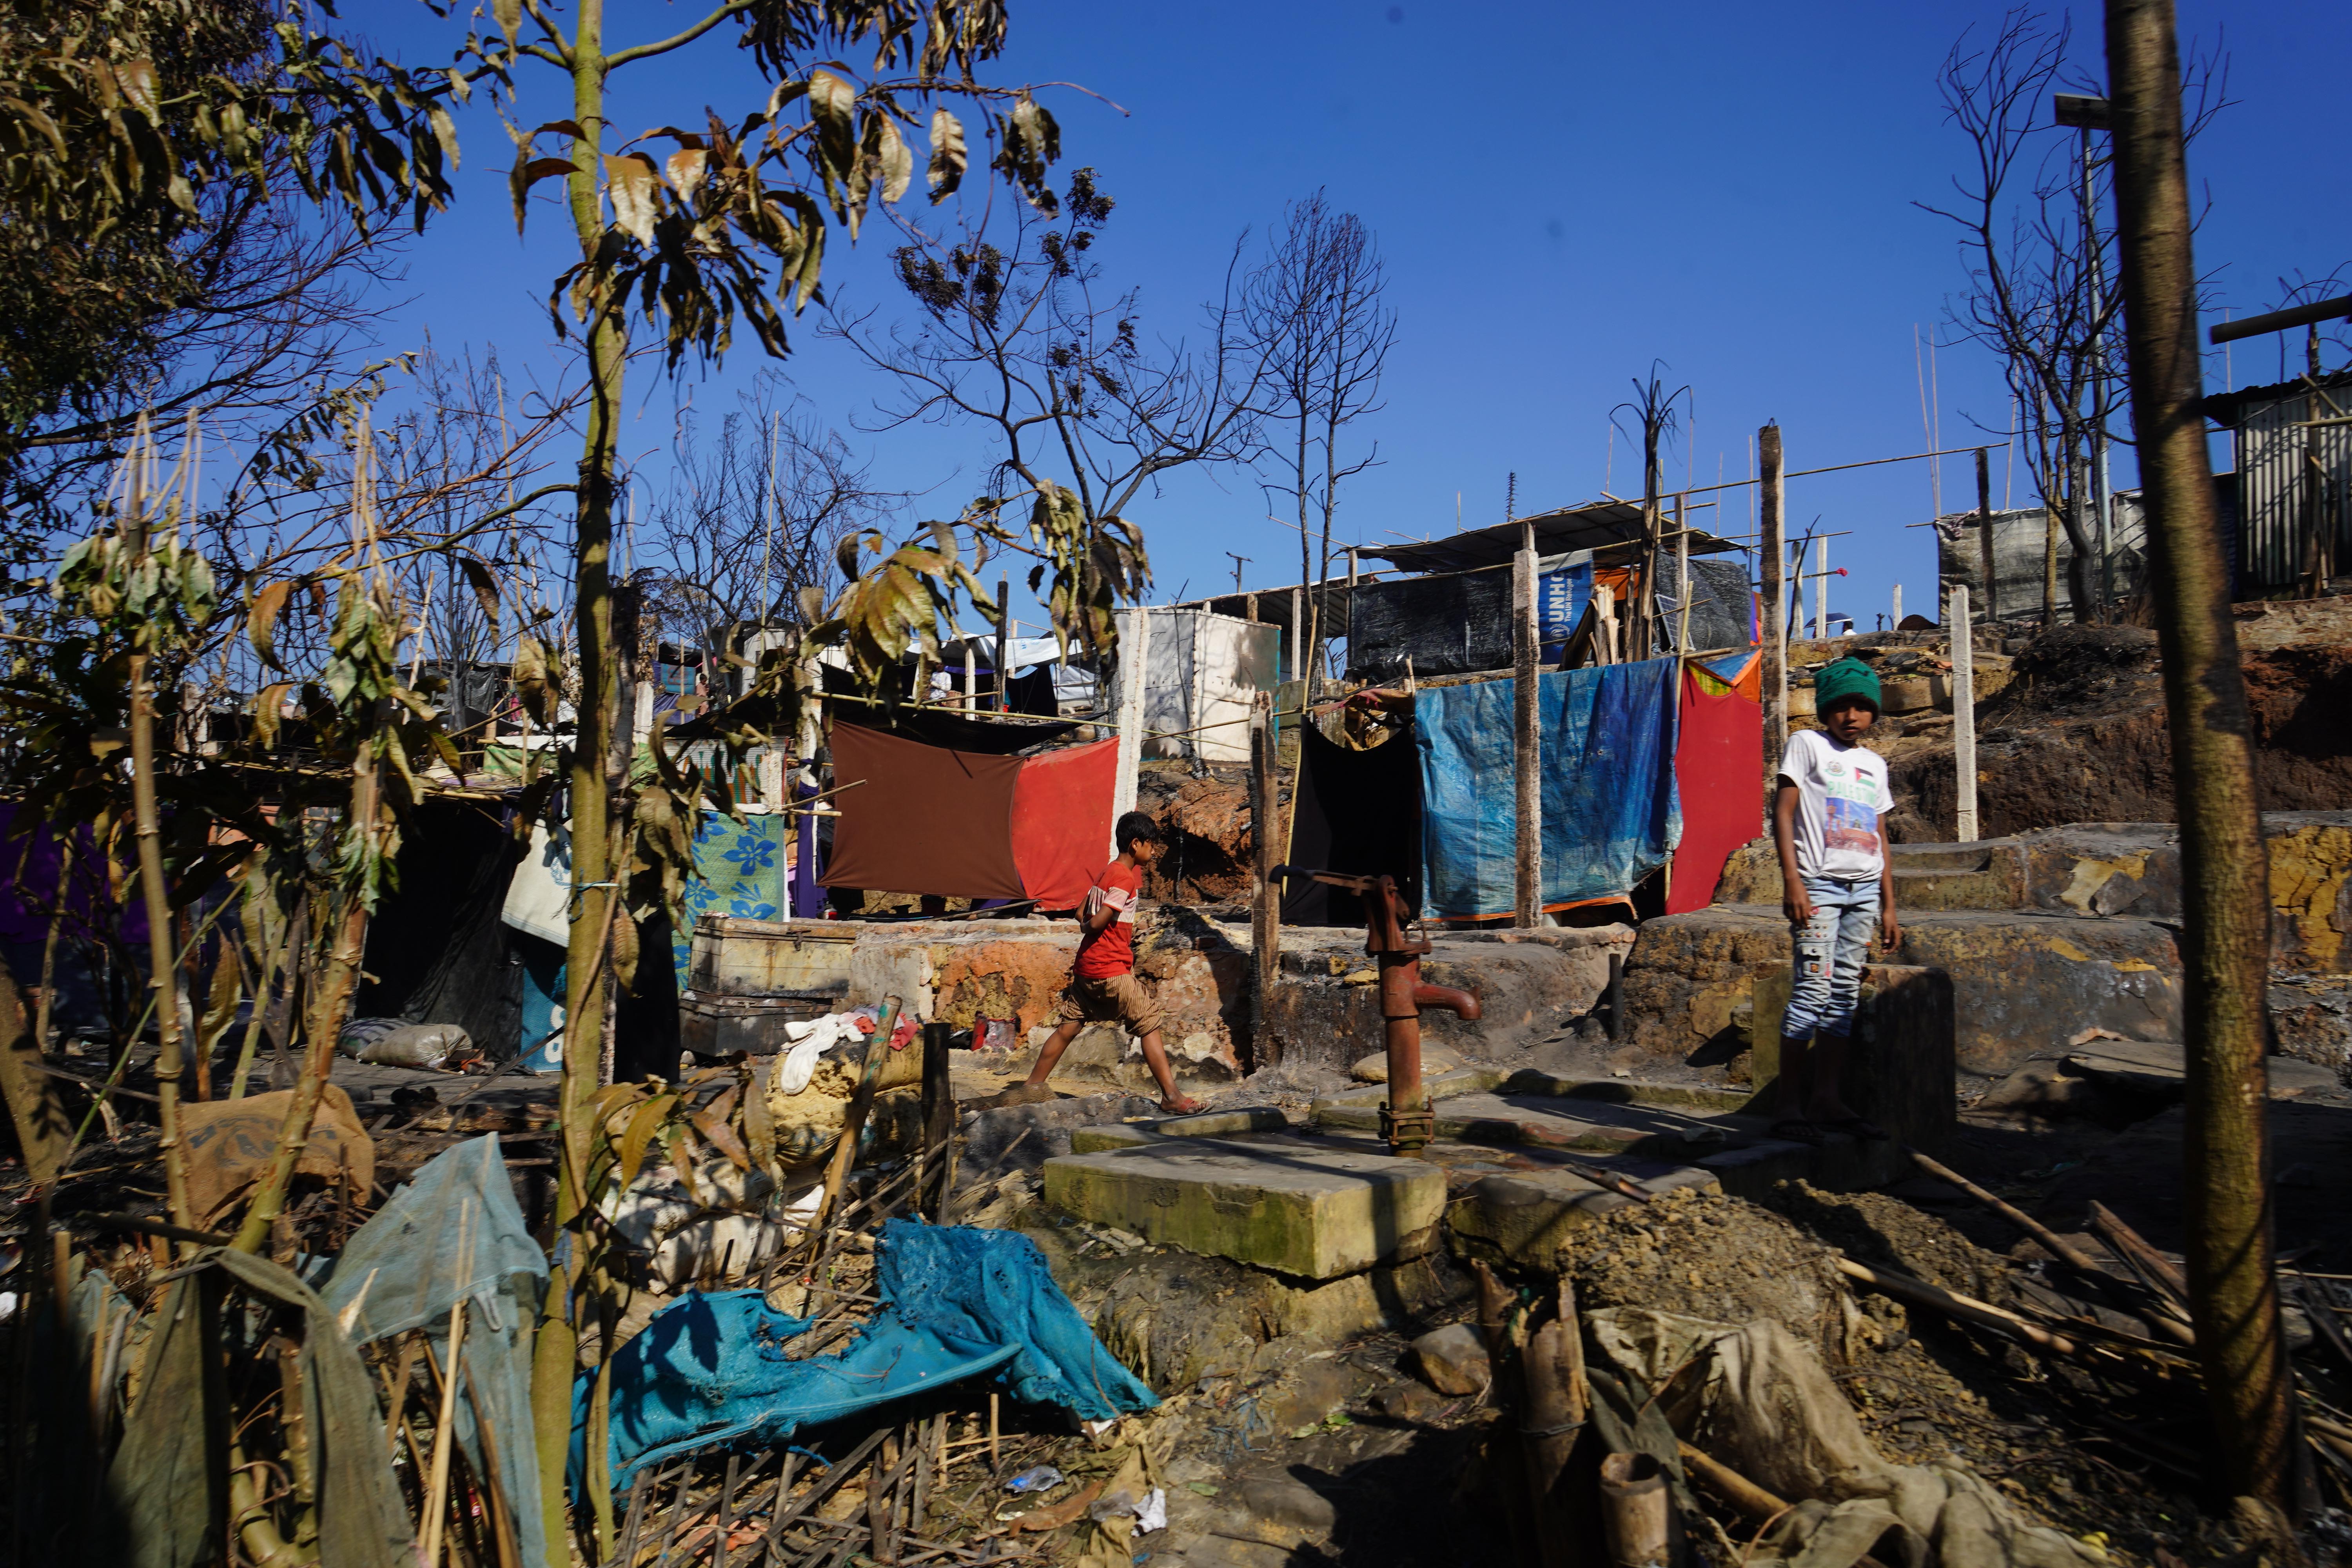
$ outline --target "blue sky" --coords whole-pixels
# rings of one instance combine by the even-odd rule
[[[1438,533],[1502,518],[1510,472],[1524,512],[1591,498],[1603,486],[1610,411],[1655,359],[1696,392],[1696,437],[1675,456],[1678,475],[1743,477],[1754,428],[1777,418],[1794,469],[1925,450],[1914,331],[1941,331],[1948,299],[1963,282],[1954,231],[1911,204],[1943,195],[1967,151],[1937,97],[1937,68],[1963,28],[1996,26],[1999,5],[1836,3],[1779,10],[1705,0],[1667,6],[1437,5],[1426,0],[1304,0],[1152,6],[1012,0],[1012,50],[994,79],[1082,82],[1127,111],[1057,92],[1066,167],[1091,163],[1119,205],[1098,252],[1108,281],[1139,289],[1148,331],[1190,326],[1244,226],[1263,233],[1288,200],[1320,187],[1377,233],[1401,325],[1382,410],[1360,427],[1383,460],[1343,490],[1340,532],[1362,543]],[[2324,274],[2352,258],[2352,173],[2325,154],[2352,47],[2352,6],[2304,0],[2258,7],[2184,3],[2184,37],[2226,45],[2236,103],[2193,152],[2192,174],[2212,197],[2198,255],[2237,314],[2274,305],[2281,273]],[[458,203],[406,248],[406,282],[386,324],[385,346],[495,344],[510,369],[564,364],[541,306],[568,245],[551,205],[517,239],[505,191],[508,140],[485,114],[467,117]],[[1899,580],[1911,610],[1932,597],[1931,502],[1924,462],[1792,483],[1790,523],[1835,531],[1833,605],[1870,623]],[[1230,586],[1229,550],[1250,557],[1248,586],[1297,581],[1297,535],[1273,525],[1251,475],[1189,473],[1129,515],[1145,529],[1161,597]],[[953,509],[988,461],[976,435],[928,429],[865,437],[850,429],[888,389],[816,332],[812,310],[783,368],[796,391],[872,456],[877,479]],[[615,78],[615,121],[630,126],[698,122],[706,103],[736,119],[765,98],[746,58],[715,35],[697,48]],[[770,361],[745,348],[717,374],[672,386],[638,374],[629,447],[655,476],[676,398],[719,408]],[[1980,349],[1952,344],[1935,355],[1943,445],[1977,441],[1969,419],[2006,418],[1998,370]],[[405,0],[344,13],[409,64],[443,59],[459,27]],[[896,310],[875,227],[866,247],[827,267],[836,302]],[[612,0],[614,41],[674,31],[698,6]],[[2238,385],[2276,377],[2275,346],[2241,343],[2228,370]],[[551,69],[524,77],[527,110],[560,119],[569,99]],[[1972,501],[1968,458],[1944,463],[1947,509]],[[2097,9],[2078,10],[2080,59],[2098,69]],[[1639,488],[1621,438],[1610,489]],[[1741,490],[1726,529],[1748,526]]]

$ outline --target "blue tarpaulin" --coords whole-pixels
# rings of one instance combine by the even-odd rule
[[[1681,834],[1674,771],[1675,659],[1543,673],[1538,679],[1541,749],[1541,901],[1546,908],[1627,891],[1668,859]],[[1415,701],[1415,731],[1423,778],[1423,915],[1433,919],[1508,915],[1516,900],[1515,679],[1423,689]]]
[[[1035,1243],[1015,1232],[936,1226],[895,1218],[886,1224],[877,1243],[876,1282],[883,1303],[870,1321],[842,1352],[791,1360],[788,1342],[816,1322],[772,1309],[759,1290],[695,1292],[662,1311],[613,1357],[608,1456],[616,1496],[626,1489],[641,1468],[702,1447],[782,1443],[800,1429],[990,1371],[1019,1401],[1058,1405],[1092,1421],[1156,1406],[1157,1397],[1104,1348],[1054,1280]],[[584,1495],[586,1413],[593,1373],[577,1383],[569,1480],[575,1495]]]

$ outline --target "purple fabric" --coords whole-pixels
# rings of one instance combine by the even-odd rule
[[[19,805],[0,801],[0,942],[26,942],[46,941],[49,911],[57,894],[61,863],[61,839],[44,821],[23,819]],[[148,940],[143,902],[135,893],[118,912],[88,827],[78,829],[74,869],[67,892],[67,935],[90,938],[108,933],[119,916],[121,940],[138,944]]]
[[[796,861],[791,879],[788,900],[789,913],[794,918],[821,918],[824,910],[824,894],[817,880],[817,816],[805,812],[799,820]],[[804,804],[820,793],[813,784],[796,784],[793,792],[795,798]]]

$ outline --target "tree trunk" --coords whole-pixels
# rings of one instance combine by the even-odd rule
[[[571,773],[572,903],[567,955],[566,1028],[559,1104],[562,1140],[555,1218],[559,1228],[572,1227],[592,1196],[584,1190],[591,1133],[587,1114],[602,1049],[599,1024],[605,1013],[604,958],[612,899],[606,766],[619,689],[613,653],[610,558],[614,479],[626,343],[616,303],[601,278],[591,287],[588,339],[590,395],[578,487],[574,552],[579,682]],[[582,1264],[576,1256],[551,1279],[548,1311],[535,1359],[533,1399],[541,1471],[543,1522],[551,1551],[565,1539],[565,1467],[577,1330],[571,1321]],[[567,195],[584,261],[594,265],[605,228],[600,192],[604,66],[602,47],[602,0],[582,0],[572,53],[576,135]]]
[[[304,1063],[281,1125],[273,1156],[233,1242],[233,1250],[258,1254],[279,1212],[302,1154],[332,1065],[336,1042],[362,967],[368,910],[360,888],[340,889],[342,903],[323,973],[314,987],[307,1023]],[[379,840],[383,830],[375,761],[364,744],[355,765],[351,806],[352,832]]]
[[[195,1221],[188,1207],[184,1152],[179,1142],[179,1094],[184,1061],[175,963],[172,947],[173,923],[160,841],[160,816],[155,782],[154,711],[149,654],[134,651],[130,658],[133,806],[141,881],[149,931],[150,971],[159,1045],[155,1068],[160,1131],[159,1145],[164,1160],[169,1208],[173,1225],[194,1229]],[[138,523],[133,559],[144,559],[148,543],[143,521]]]
[[[2105,22],[2129,374],[2146,501],[2182,851],[2187,1099],[2185,1194],[2188,1271],[2198,1349],[2213,1429],[2211,1449],[2230,1489],[2283,1510],[2291,1507],[2292,1398],[2273,1275],[2266,1131],[2265,1015],[2269,916],[2251,731],[2201,415],[2192,233],[2181,124],[2178,50],[2172,0],[2106,0]]]

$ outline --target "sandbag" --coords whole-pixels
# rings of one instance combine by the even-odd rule
[[[394,1018],[357,1018],[347,1024],[337,1038],[338,1048],[348,1057],[368,1064],[437,1070],[457,1067],[479,1055],[466,1030],[457,1025],[442,1023],[415,1024]]]
[[[210,1229],[266,1172],[276,1155],[278,1135],[297,1091],[287,1089],[231,1100],[182,1102],[179,1112],[189,1204],[200,1227]],[[365,1204],[372,1194],[374,1176],[373,1145],[342,1088],[331,1084],[323,1087],[295,1173],[345,1183],[354,1206]]]

